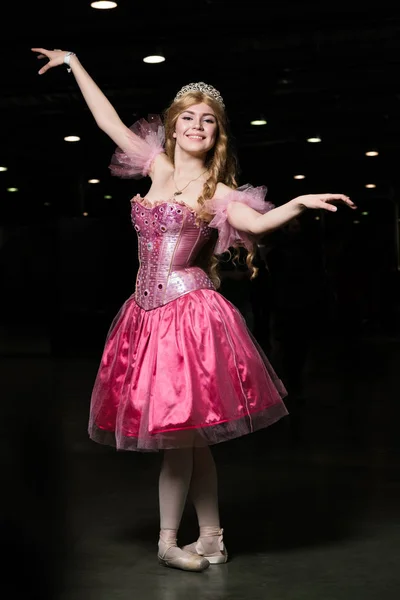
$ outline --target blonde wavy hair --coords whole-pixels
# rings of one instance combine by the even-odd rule
[[[205,166],[208,170],[209,176],[203,187],[202,192],[198,199],[201,209],[198,218],[209,222],[212,218],[211,214],[207,212],[206,201],[211,199],[215,194],[217,183],[221,182],[234,189],[238,187],[236,178],[238,169],[238,165],[235,153],[231,146],[229,133],[229,125],[226,113],[221,104],[210,96],[200,91],[193,91],[186,94],[171,104],[164,112],[165,137],[166,141],[165,147],[167,155],[174,165],[174,161],[176,140],[173,136],[175,129],[176,122],[180,114],[194,104],[205,103],[213,109],[218,126],[215,144],[206,157]],[[195,263],[206,271],[216,288],[220,287],[221,281],[218,267],[222,259],[213,253],[218,233],[216,229],[208,242],[202,249]],[[252,262],[256,254],[256,246],[253,242],[253,248],[246,256],[246,264],[251,274],[250,279],[257,277],[258,269]],[[233,256],[228,249],[229,256],[228,261],[232,259],[233,264],[237,265],[241,255],[239,247],[235,247]]]

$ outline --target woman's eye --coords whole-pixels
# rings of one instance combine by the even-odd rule
[[[192,118],[188,116],[184,116],[183,119],[185,120],[189,120]]]

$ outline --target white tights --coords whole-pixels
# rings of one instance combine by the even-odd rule
[[[194,504],[200,529],[200,537],[203,528],[212,528],[218,531],[220,527],[218,503],[218,495],[217,476],[215,464],[210,448],[206,447],[177,449],[164,451],[164,456],[159,479],[160,537],[165,543],[175,543],[185,504],[188,496]]]

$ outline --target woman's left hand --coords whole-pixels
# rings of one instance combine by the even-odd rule
[[[343,194],[332,194],[326,193],[324,194],[312,194],[300,196],[294,199],[294,202],[298,204],[301,208],[314,209],[321,209],[333,212],[337,212],[337,207],[332,204],[337,203],[344,204],[353,209],[357,208],[355,204],[351,201],[349,197]]]

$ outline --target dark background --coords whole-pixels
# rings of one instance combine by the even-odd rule
[[[343,207],[335,214],[308,212],[284,229],[264,239],[265,249],[257,258],[261,274],[251,283],[243,271],[224,264],[222,292],[239,307],[289,389],[288,406],[291,414],[285,424],[231,445],[232,451],[216,448],[229,473],[232,457],[269,455],[270,469],[284,461],[287,476],[278,484],[286,492],[271,501],[286,515],[286,499],[297,491],[298,460],[307,471],[333,463],[335,475],[318,488],[324,502],[312,505],[321,519],[309,537],[291,522],[293,536],[282,534],[286,548],[305,535],[311,545],[323,523],[330,535],[339,522],[331,519],[334,508],[348,506],[348,492],[338,493],[355,475],[346,471],[350,463],[362,480],[361,488],[352,488],[352,514],[366,488],[375,499],[374,510],[398,520],[398,468],[399,332],[399,304],[400,14],[396,3],[320,2],[227,2],[207,0],[154,4],[124,0],[112,11],[95,11],[87,1],[15,3],[4,8],[1,21],[0,165],[9,169],[0,173],[0,350],[4,436],[4,528],[7,552],[6,572],[13,573],[11,590],[17,597],[22,585],[34,597],[50,597],[65,589],[65,568],[83,553],[87,564],[96,563],[95,541],[82,551],[81,532],[90,519],[93,488],[103,502],[104,512],[96,516],[102,522],[107,514],[107,492],[115,470],[153,465],[148,457],[118,457],[86,440],[86,426],[90,393],[107,330],[120,305],[133,292],[137,268],[136,239],[130,223],[130,197],[148,190],[148,182],[112,179],[108,167],[115,145],[97,127],[71,75],[63,66],[38,76],[39,62],[30,47],[73,49],[127,125],[150,113],[161,113],[184,84],[202,80],[218,88],[226,103],[240,165],[239,184],[267,185],[269,200],[279,205],[300,194],[327,192],[347,193],[358,206],[357,212]],[[167,61],[154,65],[144,64],[143,56],[162,50]],[[363,597],[382,597],[382,584],[361,588]],[[321,587],[319,598],[346,598],[338,588],[330,595]],[[316,494],[311,482],[304,495],[306,506]],[[98,582],[90,588],[111,595],[112,589]],[[250,126],[251,119],[266,117],[267,126]],[[82,141],[68,144],[62,138],[77,133]],[[156,506],[148,538],[156,535]],[[104,467],[108,474],[100,489],[96,487]],[[321,135],[322,143],[307,143],[308,136]],[[273,551],[283,539],[276,533],[271,546]],[[383,580],[393,582],[394,571],[388,571]],[[366,157],[368,150],[378,150],[378,157]],[[87,183],[93,177],[101,179],[99,185]]]
[[[301,220],[330,274],[346,279],[347,291],[336,298],[342,311],[351,310],[354,327],[363,322],[375,327],[378,315],[391,316],[388,328],[393,329],[399,257],[398,238],[398,168],[400,137],[399,40],[400,14],[382,3],[371,8],[353,3],[318,3],[288,2],[263,4],[258,2],[230,3],[209,0],[193,3],[175,2],[173,6],[160,5],[152,15],[146,2],[121,2],[117,9],[106,11],[93,10],[87,1],[10,7],[3,23],[0,162],[9,170],[0,174],[1,273],[5,288],[1,298],[4,327],[13,320],[27,332],[29,327],[50,328],[54,344],[65,349],[71,335],[74,354],[76,336],[69,323],[66,332],[58,328],[72,318],[80,329],[96,321],[94,331],[102,329],[116,308],[134,286],[136,241],[129,228],[129,198],[147,189],[149,182],[112,179],[107,167],[115,145],[97,127],[80,94],[72,74],[60,67],[38,77],[39,62],[29,47],[40,46],[73,49],[128,125],[149,113],[161,113],[184,83],[205,80],[220,90],[226,103],[240,163],[240,184],[267,185],[269,201],[280,204],[299,194],[323,192],[346,192],[360,208],[357,213],[345,209],[334,215],[306,214]],[[147,65],[141,59],[159,48],[167,56],[163,64]],[[249,121],[262,115],[268,120],[267,126],[252,127]],[[80,134],[81,143],[66,143],[63,138],[69,134]],[[307,137],[317,135],[323,139],[319,144],[306,143]],[[380,151],[377,157],[364,156],[371,148]],[[101,180],[99,184],[87,183],[93,176]],[[6,192],[9,186],[18,187],[18,193]],[[304,180],[292,179],[298,173],[306,175]],[[30,311],[22,310],[28,296]],[[373,190],[364,188],[369,183],[377,185]],[[88,344],[82,335],[79,344]]]

